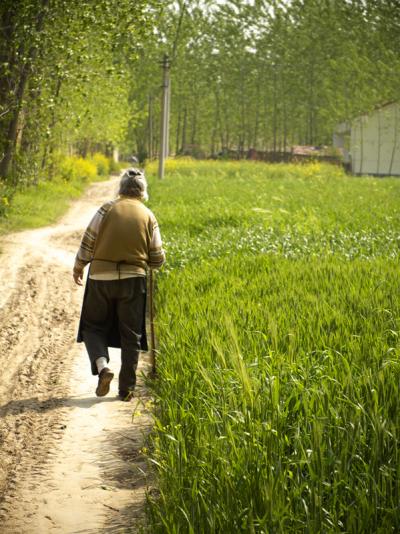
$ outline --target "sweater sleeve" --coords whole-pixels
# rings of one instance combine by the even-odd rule
[[[74,273],[81,273],[86,265],[92,260],[97,237],[102,223],[105,216],[112,206],[115,201],[110,201],[100,207],[91,220],[83,235],[75,260],[74,269]]]
[[[163,250],[162,243],[161,235],[158,223],[154,215],[151,213],[152,217],[153,231],[149,252],[149,267],[156,269],[160,268],[165,262],[165,251]]]

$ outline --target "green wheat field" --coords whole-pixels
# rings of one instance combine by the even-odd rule
[[[400,179],[346,176],[339,168],[317,164],[302,166],[238,162],[199,162],[174,160],[168,162],[165,181],[157,181],[155,164],[147,166],[152,207],[159,221],[167,253],[167,266],[158,274],[156,295],[159,379],[155,383],[155,430],[151,439],[149,458],[155,469],[159,491],[148,498],[152,533],[295,533],[312,532],[387,533],[400,531],[400,362],[399,355],[400,307]]]

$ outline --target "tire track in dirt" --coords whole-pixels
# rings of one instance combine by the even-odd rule
[[[21,474],[28,471],[25,461],[34,469],[38,469],[32,458],[42,462],[41,448],[47,449],[53,440],[62,436],[62,427],[58,424],[61,414],[62,399],[67,393],[67,386],[65,382],[74,342],[73,331],[79,301],[71,291],[66,292],[64,284],[60,284],[60,279],[67,279],[67,273],[59,269],[55,269],[39,260],[31,260],[29,267],[22,268],[17,279],[18,291],[13,293],[0,317],[0,353],[7,356],[3,359],[0,392],[0,437],[2,452],[2,459],[0,467],[0,494],[12,500],[12,491],[17,485],[16,478],[22,479]],[[25,456],[27,450],[31,451],[29,457]]]

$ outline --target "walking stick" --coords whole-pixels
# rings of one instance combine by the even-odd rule
[[[153,269],[150,268],[149,279],[149,296],[150,318],[150,323],[151,345],[150,357],[151,363],[151,376],[154,377],[156,376],[156,354],[155,341],[154,318],[154,282]]]

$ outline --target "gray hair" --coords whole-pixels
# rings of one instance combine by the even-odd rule
[[[139,169],[135,168],[130,168],[125,171],[121,177],[119,188],[119,194],[125,196],[136,198],[138,198],[145,201],[148,200],[147,186],[147,182],[143,171]]]

